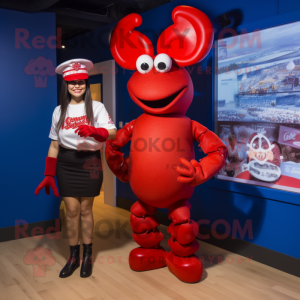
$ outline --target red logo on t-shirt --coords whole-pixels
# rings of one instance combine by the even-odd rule
[[[90,125],[90,123],[87,119],[85,114],[84,116],[76,117],[70,117],[66,118],[66,119],[62,127],[62,129],[67,129],[65,130],[71,129],[75,129],[81,125]]]
[[[109,119],[108,124],[114,124],[109,114],[108,115]]]

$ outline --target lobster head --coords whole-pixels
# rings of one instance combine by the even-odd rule
[[[114,29],[111,36],[110,47],[113,57],[118,64],[125,69],[132,70],[136,70],[128,82],[127,86],[129,94],[133,101],[142,108],[145,112],[159,115],[172,113],[181,114],[185,114],[192,101],[194,92],[193,85],[190,75],[184,67],[194,64],[204,59],[211,49],[213,40],[213,27],[209,19],[204,13],[197,9],[186,6],[177,6],[172,13],[172,17],[174,24],[163,31],[158,40],[157,45],[157,55],[154,55],[154,49],[150,40],[143,34],[134,29],[142,24],[142,19],[140,15],[134,13],[127,16],[120,20]]]

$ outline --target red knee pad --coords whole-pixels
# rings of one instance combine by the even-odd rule
[[[132,230],[136,233],[142,233],[155,229],[159,224],[158,220],[157,219],[154,215],[145,217],[146,218],[139,217],[137,217],[133,214],[131,214],[130,217],[130,222]]]
[[[130,210],[135,216],[140,217],[144,217],[147,215],[153,215],[157,210],[157,208],[147,204],[143,202],[138,200],[132,205]]]
[[[182,223],[186,222],[189,218],[190,220],[190,213],[191,205],[188,200],[182,200],[172,204],[168,207],[169,211],[168,218],[174,222],[175,224]]]
[[[141,247],[146,248],[156,247],[164,238],[163,234],[160,231],[156,230],[158,231],[153,231],[146,233],[136,234],[138,233],[133,233],[133,238],[137,244],[139,244]]]
[[[199,226],[195,221],[191,220],[190,221],[190,222],[179,224],[181,225],[174,225],[173,221],[169,227],[168,226],[168,231],[178,242],[179,243],[185,245],[190,243],[195,239],[199,232]]]
[[[168,244],[174,254],[178,256],[189,256],[195,253],[199,248],[199,243],[195,240],[192,242],[188,244],[184,245],[179,244],[177,240],[172,237],[168,240]]]

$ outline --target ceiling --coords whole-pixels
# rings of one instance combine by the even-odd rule
[[[118,20],[131,13],[141,13],[167,3],[174,0],[91,0],[4,0],[0,0],[0,8],[3,8],[33,13],[44,11],[48,12],[52,12],[56,14],[56,26],[62,29],[62,40],[64,41],[92,30],[106,25],[107,24]]]

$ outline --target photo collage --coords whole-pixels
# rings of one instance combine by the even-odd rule
[[[286,190],[300,193],[300,39],[297,35],[300,29],[300,22],[292,23],[227,38],[217,41],[217,48],[215,84],[215,95],[216,119],[215,132],[222,139],[228,150],[228,155],[225,166],[219,173],[216,178]]]

